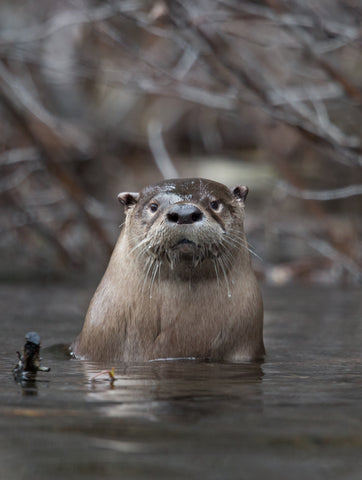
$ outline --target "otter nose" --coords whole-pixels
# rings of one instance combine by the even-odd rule
[[[181,224],[190,224],[195,223],[202,220],[203,214],[199,208],[194,205],[190,204],[178,204],[172,206],[167,213],[167,218],[168,222],[172,223]]]

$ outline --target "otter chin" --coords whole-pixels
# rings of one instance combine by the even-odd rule
[[[167,180],[147,187],[138,193],[124,192],[117,196],[126,213],[125,222],[106,271],[90,303],[81,333],[71,347],[75,357],[107,362],[136,362],[164,358],[190,357],[215,361],[250,361],[262,359],[265,353],[263,341],[263,304],[257,281],[252,268],[244,227],[244,211],[248,188],[244,186],[237,186],[231,190],[221,183],[199,178]]]

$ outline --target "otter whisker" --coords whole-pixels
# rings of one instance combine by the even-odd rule
[[[224,266],[223,261],[221,257],[218,257],[218,262],[220,266],[223,273],[227,289],[227,294],[230,299],[231,296],[231,292],[228,278],[227,273]]]
[[[174,266],[173,257],[168,250],[165,253],[166,258],[167,260],[170,264],[170,269],[173,270]]]
[[[131,254],[136,250],[142,246],[149,241],[148,240],[147,238],[146,238],[142,240],[134,247],[133,247],[129,253],[130,254]]]
[[[147,246],[143,248],[138,252],[137,253],[137,260],[139,260],[144,257],[148,258],[148,256],[146,254],[148,250],[148,247]]]
[[[248,241],[244,240],[239,241],[239,242],[235,239],[231,237],[228,238],[231,239],[235,242],[240,244],[241,246],[245,248],[253,255],[260,260],[263,261],[263,259],[257,254]]]
[[[249,246],[249,245],[246,239],[239,238],[235,238],[235,237],[230,235],[224,234],[224,239],[229,241],[230,245],[232,242],[233,244],[248,248]]]
[[[229,253],[227,251],[223,251],[222,255],[221,256],[225,261],[225,262],[230,269],[231,269],[233,265],[235,260],[233,256]]]
[[[227,255],[231,260],[231,264],[233,263],[234,259],[233,255],[232,254],[229,250],[230,250],[230,246],[233,247],[235,247],[235,245],[231,243],[225,238],[224,237],[220,243],[222,248],[222,254]],[[239,247],[239,245],[236,246]]]
[[[262,262],[264,261],[255,251],[248,246],[247,248],[249,252],[257,258]]]
[[[243,240],[239,240],[227,235],[226,234],[223,238],[224,241],[230,245],[240,246],[248,251],[257,258],[261,261],[263,261],[263,259],[251,248],[249,243],[248,242]]]
[[[152,272],[150,285],[149,290],[149,294],[150,300],[152,297],[152,292],[153,286],[156,276],[157,272],[159,269],[159,262],[156,260],[155,259],[153,270]]]
[[[229,235],[224,234],[222,238],[222,240],[226,242],[230,245],[240,246],[245,247],[247,246],[245,241],[244,240],[235,238]]]
[[[218,264],[216,260],[214,259],[216,258],[212,258],[212,262],[214,266],[217,282],[218,285],[220,285],[220,280],[219,275]]]
[[[162,260],[161,260],[157,263],[159,263],[158,274],[158,285],[160,288],[161,278],[161,272]]]
[[[145,289],[148,279],[148,277],[151,271],[152,267],[156,261],[156,259],[149,257],[146,263],[146,268],[145,277],[143,283],[142,290],[142,294],[144,293]]]
[[[149,267],[150,263],[152,263],[152,257],[148,257],[143,267],[143,273],[146,274],[146,272]]]
[[[195,252],[193,252],[193,265],[195,269],[201,262],[201,260],[204,256],[204,255],[202,250],[200,255],[200,252],[197,256]]]

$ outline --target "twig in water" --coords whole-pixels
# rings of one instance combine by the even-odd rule
[[[92,377],[91,378],[91,382],[94,383],[96,378],[103,375],[108,375],[109,377],[110,383],[112,387],[116,379],[115,374],[115,367],[111,367],[113,368],[110,370],[101,371]]]

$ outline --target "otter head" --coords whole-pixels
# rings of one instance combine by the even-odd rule
[[[182,277],[203,275],[207,272],[218,275],[218,271],[226,271],[231,268],[238,255],[247,255],[246,242],[243,227],[244,205],[249,189],[244,186],[238,186],[231,190],[218,182],[197,178],[195,179],[172,179],[147,187],[139,193],[122,192],[117,197],[125,209],[126,215],[125,227],[130,249],[130,255],[150,269],[168,274],[172,271]]]

